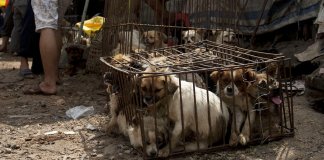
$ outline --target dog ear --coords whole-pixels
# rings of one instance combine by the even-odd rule
[[[271,64],[270,62],[267,66],[267,70],[266,70],[268,75],[270,75],[272,77],[276,77],[276,76],[278,73],[278,67],[279,67],[277,63],[273,62]]]
[[[223,75],[223,71],[215,71],[210,74],[210,78],[215,82],[217,82],[222,75]]]
[[[170,76],[171,75],[167,76],[167,81],[168,79],[167,85],[168,89],[167,87],[169,93],[173,93],[178,89],[178,85],[177,82],[176,82],[172,79],[172,75]]]
[[[198,34],[202,37],[205,37],[206,30],[201,29],[197,29],[196,32]]]
[[[146,31],[142,33],[142,38],[146,38],[148,35],[148,31]]]
[[[135,116],[133,116],[131,122],[131,126],[136,127],[140,125],[140,121],[139,117]]]
[[[187,31],[181,31],[181,35],[183,36],[180,37],[184,37],[185,36],[185,32]]]
[[[257,77],[257,73],[254,71],[250,69],[248,69],[244,71],[243,76],[244,81],[249,81],[247,82],[255,81]]]
[[[157,32],[158,36],[163,40],[161,41],[164,41],[168,39],[167,35],[162,32]]]

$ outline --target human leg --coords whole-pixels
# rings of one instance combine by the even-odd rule
[[[10,45],[11,51],[15,53],[19,53],[20,51],[20,38],[22,27],[22,20],[25,15],[27,7],[27,1],[23,0],[15,0],[13,6],[14,7],[13,22],[14,26],[11,33],[11,41]],[[22,55],[26,57],[28,56]]]
[[[44,93],[50,94],[54,94],[57,92],[57,88],[56,83],[58,75],[58,61],[59,55],[57,35],[58,23],[58,0],[32,0],[32,6],[34,13],[35,17],[36,31],[40,32],[40,40],[39,45],[44,72],[44,79],[39,85],[39,89]]]
[[[0,52],[6,52],[9,42],[9,38],[11,34],[13,27],[13,13],[12,9],[13,1],[11,0],[8,5],[5,12],[4,23],[2,27],[1,28],[1,34],[0,32],[2,39],[2,43],[0,47]]]
[[[25,94],[56,94],[57,90],[58,72],[58,65],[60,53],[61,43],[60,34],[58,29],[60,25],[60,20],[62,19],[61,14],[61,9],[60,4],[67,1],[59,0],[32,0],[32,6],[35,18],[36,30],[38,32],[40,32],[40,42],[39,44],[41,56],[42,61],[44,70],[44,79],[39,85],[36,89],[32,89],[25,92]]]
[[[39,85],[40,89],[48,93],[56,93],[57,89],[56,83],[58,76],[58,61],[59,55],[58,46],[57,42],[56,37],[58,31],[50,28],[45,28],[41,30],[40,43],[40,50],[44,71],[44,78],[43,82]]]

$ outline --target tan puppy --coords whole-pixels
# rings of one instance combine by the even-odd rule
[[[173,75],[152,77],[145,77],[148,76],[152,76],[151,72],[157,71],[151,67],[146,70],[147,74],[142,75],[144,76],[140,82],[141,92],[143,96],[143,102],[149,106],[153,106],[164,107],[167,112],[168,118],[174,123],[174,127],[172,130],[170,144],[159,151],[159,156],[165,157],[169,155],[170,152],[169,147],[171,147],[171,151],[175,149],[181,137],[183,126],[185,133],[185,137],[188,132],[193,132],[196,136],[199,136],[199,145],[200,149],[207,149],[212,144],[220,141],[225,137],[229,116],[228,110],[225,104],[221,104],[220,99],[213,93],[195,86],[190,82],[180,80],[181,86],[180,88],[179,79]],[[186,151],[196,151],[198,146],[196,142],[186,144]],[[207,93],[209,97],[209,105],[207,102]],[[195,119],[195,113],[197,113],[197,122]],[[209,119],[207,115],[210,115],[210,127],[209,124]],[[196,130],[196,123],[198,126],[198,130]],[[167,68],[164,72],[169,72]],[[194,111],[196,106],[197,112]],[[194,100],[194,99],[196,100],[196,105]],[[183,117],[183,123],[181,122]]]
[[[146,50],[150,50],[154,49],[168,47],[166,46],[168,45],[163,42],[167,40],[167,36],[163,33],[159,31],[151,30],[149,31],[147,31],[143,33],[144,41],[146,45]]]

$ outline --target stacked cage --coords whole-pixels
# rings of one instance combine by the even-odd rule
[[[186,7],[179,13],[177,7],[182,1],[171,0],[141,1],[125,1],[109,0],[106,4],[106,13],[107,22],[103,32],[104,50],[107,57],[102,57],[101,61],[106,65],[105,79],[108,85],[109,100],[111,117],[108,127],[108,131],[113,131],[115,127],[130,140],[130,144],[141,152],[145,158],[168,157],[223,149],[236,146],[246,146],[250,144],[258,144],[294,135],[293,105],[290,82],[290,61],[280,54],[272,54],[245,49],[229,44],[237,39],[238,31],[235,27],[239,10],[236,6],[237,1],[214,1],[192,0],[184,1]],[[204,11],[207,15],[212,12],[218,12],[218,17],[191,16],[198,11]],[[204,4],[206,2],[212,5]]]

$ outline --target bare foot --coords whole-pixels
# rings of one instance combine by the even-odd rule
[[[57,92],[57,88],[56,84],[52,85],[49,84],[45,82],[41,82],[39,85],[39,87],[42,91],[46,93],[51,93],[49,94],[53,93],[53,94]]]

